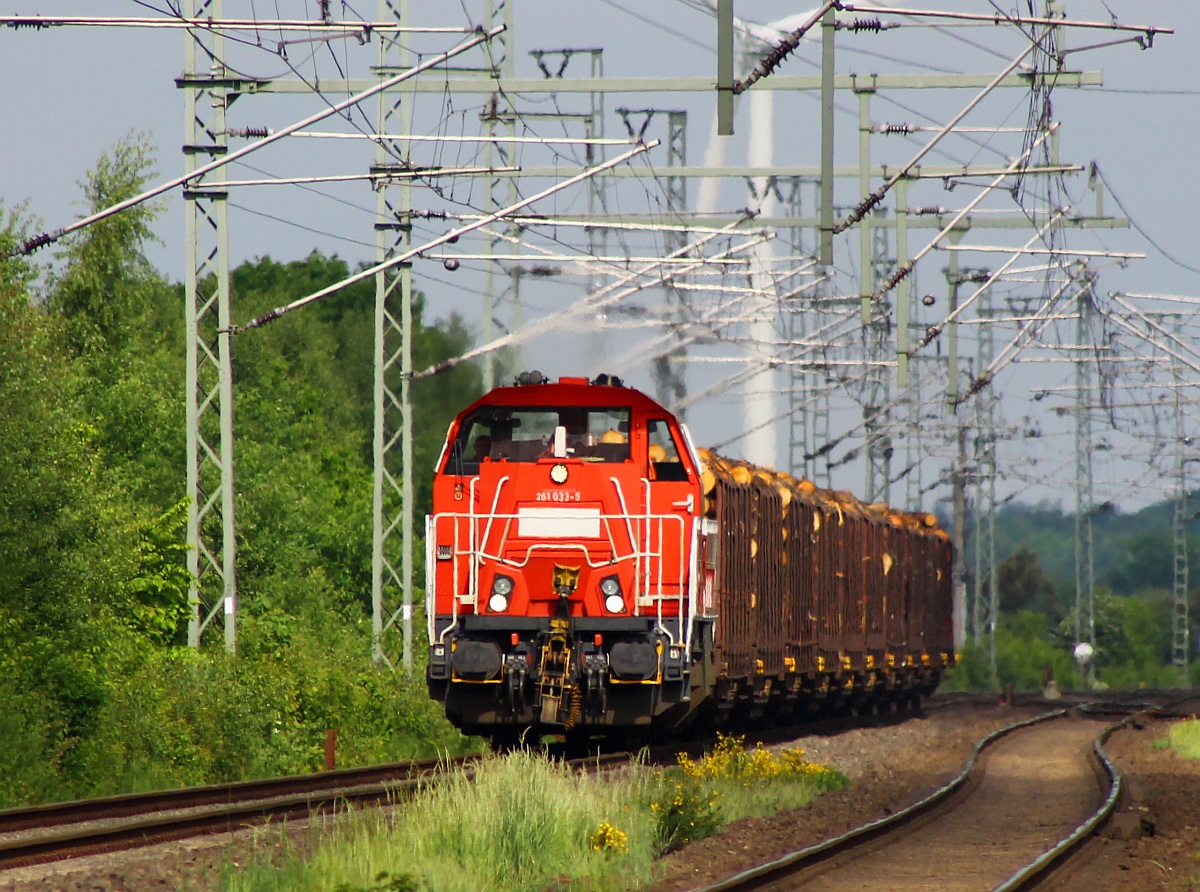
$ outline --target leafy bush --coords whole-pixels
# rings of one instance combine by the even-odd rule
[[[352,765],[404,760],[467,750],[471,744],[453,729],[425,692],[422,679],[374,667],[369,660],[369,642],[362,631],[328,622],[322,626],[290,619],[285,642],[277,632],[268,636],[253,622],[243,627],[247,654],[234,659],[219,651],[196,652],[181,648],[154,654],[139,670],[125,677],[110,679],[106,702],[100,709],[95,733],[79,745],[92,795],[310,772],[322,768],[326,729],[337,730],[339,764]]]
[[[1066,647],[1055,634],[1055,629],[1044,614],[1022,611],[1015,616],[1001,615],[996,635],[996,672],[998,685],[1012,684],[1017,691],[1041,690],[1043,683],[1043,669],[1050,668],[1060,688],[1071,689],[1078,685],[1075,665]],[[994,689],[988,651],[984,642],[971,640],[964,646],[957,665],[952,669],[943,685],[944,690],[973,691]]]
[[[768,814],[804,805],[823,792],[844,787],[849,781],[842,773],[804,759],[803,750],[786,748],[777,753],[758,746],[748,750],[744,748],[744,736],[718,735],[717,745],[699,761],[681,753],[677,758],[678,766],[662,776],[662,787],[649,806],[657,818],[660,851],[668,851],[712,834],[725,822],[744,817]]]
[[[718,803],[719,795],[716,790],[689,777],[676,775],[663,777],[649,807],[656,821],[655,831],[657,853],[663,854],[679,849],[693,841],[706,838],[714,834],[724,823]]]
[[[1194,759],[1200,759],[1200,721],[1192,719],[1173,723],[1170,727],[1168,735],[1168,743],[1174,751],[1185,758]]]

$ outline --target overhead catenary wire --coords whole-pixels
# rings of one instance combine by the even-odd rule
[[[552,330],[561,323],[584,312],[590,312],[615,303],[631,295],[661,282],[659,278],[647,278],[648,270],[641,270],[623,276],[568,308],[552,313],[513,332],[428,367],[414,374],[414,378],[431,377],[472,359],[518,343],[535,335]],[[670,253],[667,257],[677,257],[696,250],[719,235],[713,232]],[[751,249],[769,236],[759,235],[742,244],[718,253],[717,257]],[[728,232],[733,232],[741,221],[736,221],[728,226]],[[697,267],[707,262],[707,256],[696,260]],[[633,285],[639,279],[647,280]]]
[[[556,220],[546,219],[544,223],[540,220],[533,222],[534,218],[529,215],[514,215],[511,219],[499,222],[505,225],[509,224],[542,228],[558,237],[562,237],[564,243],[572,243],[576,244],[581,240],[573,238],[575,231],[584,227],[591,227],[604,226],[607,222],[600,219],[567,221],[561,217]],[[697,232],[695,228],[681,223],[669,224],[665,216],[660,224],[653,223],[639,224],[645,228],[641,230],[632,228],[635,224],[613,224],[607,228],[616,229],[621,226],[621,231],[631,234],[629,242],[631,259],[649,254],[642,247],[647,241],[637,237],[636,233],[644,232],[649,233],[660,233],[668,231],[686,231]],[[713,268],[721,264],[709,263],[706,268],[693,269],[691,274],[698,277],[703,276],[700,282],[689,283],[681,282],[676,285],[683,291],[704,292],[704,296],[714,293],[714,289],[722,287],[710,283],[722,281],[718,277],[723,274]],[[746,338],[744,329],[737,328],[745,322],[736,309],[723,317],[716,317],[712,320],[719,329],[722,337],[727,339],[729,344],[739,344],[744,342]],[[958,321],[965,326],[1010,326],[1034,318],[1027,314],[1014,314],[1010,313],[1003,316],[995,316],[988,319],[966,319],[960,313]],[[737,291],[742,286],[735,284],[731,277],[725,289],[731,292],[730,296],[754,294],[782,299],[784,289],[794,283],[790,282],[780,284],[778,279],[767,287]],[[831,341],[825,341],[822,348],[828,350],[832,362],[836,362],[852,355],[855,348],[847,343],[838,344]],[[1014,275],[1018,272],[1015,266],[1004,276],[999,278],[995,284],[998,294],[1003,289],[1009,291],[1015,282]],[[604,259],[598,260],[589,260],[582,257],[580,265],[594,267],[614,258],[612,251],[601,251],[597,254]],[[1075,317],[1064,312],[1058,312],[1043,317],[1043,323],[1049,325]],[[520,296],[524,300],[533,299],[536,305],[537,300],[544,297],[544,293],[536,288],[530,288],[527,293]],[[1048,345],[1047,349],[1054,348],[1052,342],[1063,340],[1050,329],[1042,339]],[[495,226],[478,230],[475,238],[495,236],[499,226]],[[539,123],[538,129],[547,131],[550,135],[545,138],[547,142],[561,139],[555,134],[555,128],[547,127]],[[979,215],[986,213],[1011,213],[1011,211],[1004,211],[987,208],[977,205],[974,214]],[[434,260],[448,259],[453,255],[448,251],[444,253],[432,252],[424,256]],[[777,341],[770,339],[761,339],[761,343],[764,350],[774,350],[778,345]],[[474,251],[474,246],[466,246],[460,256],[465,262],[469,257],[478,256]],[[413,143],[420,142],[428,144],[437,143],[437,135],[425,135],[424,139],[414,139]],[[484,141],[485,137],[472,137],[468,136],[458,141],[466,145],[479,141]],[[366,140],[371,139],[371,133],[346,134],[353,139]],[[706,306],[708,302],[704,300],[698,295],[692,301],[692,306]],[[640,184],[646,189],[648,194],[655,187],[648,178]],[[522,145],[533,146],[537,138],[533,137],[523,137],[526,141]],[[558,157],[566,158],[571,155],[582,154],[568,151],[561,153],[556,153]],[[889,320],[887,325],[908,324],[906,320]],[[922,275],[924,275],[924,268],[936,262],[931,258],[927,258],[931,263],[922,263]],[[571,227],[571,231],[564,236],[563,232],[554,231],[560,226],[566,232],[566,227]],[[720,357],[721,362],[736,361],[736,357]],[[519,125],[521,118],[519,110],[513,110]],[[513,271],[513,281],[515,282],[522,271]],[[1022,268],[1034,273],[1038,270],[1031,269],[1029,264],[1025,264]],[[676,264],[663,264],[659,271],[664,270],[673,265],[680,265]],[[461,168],[457,169],[463,172],[463,182],[467,182],[466,178],[468,174]],[[451,203],[462,197],[460,194],[452,196]],[[792,360],[779,358],[780,364],[784,364]],[[315,81],[318,86],[325,81],[325,77]],[[564,258],[569,250],[557,252]],[[389,220],[376,221],[383,224],[394,222]],[[455,288],[459,287],[457,281],[448,287]],[[467,156],[471,155],[469,148],[462,153]],[[646,278],[651,281],[654,273],[649,273]],[[1061,244],[1055,242],[1055,249],[1061,249]],[[803,276],[803,273],[798,273],[793,270],[793,275]],[[449,215],[447,219],[454,219],[456,215]],[[835,277],[831,274],[829,281],[833,282]],[[1034,340],[1033,346],[1037,345],[1040,341]],[[629,259],[621,257],[618,262]],[[474,204],[483,204],[477,199]],[[1069,251],[1065,253],[1081,256]],[[669,175],[669,171],[663,170],[664,174]],[[895,170],[894,166],[889,164],[890,169]],[[422,225],[421,229],[422,233],[426,228]],[[1014,359],[1014,361],[1025,361],[1022,359]],[[466,205],[470,200],[468,195],[468,202],[461,202]],[[564,210],[559,206],[556,211]],[[560,259],[554,262],[566,262]],[[518,224],[518,217],[523,218]],[[959,130],[970,129],[960,127]],[[464,261],[464,269],[468,267]],[[369,131],[375,128],[365,128]],[[800,288],[806,287],[801,283]],[[947,210],[945,213],[954,213]],[[1044,354],[1046,350],[1039,351]],[[1060,329],[1057,334],[1062,334]],[[324,59],[323,64],[328,62]],[[698,357],[697,362],[702,360]],[[773,296],[772,290],[776,292]]]
[[[180,15],[168,17],[148,17],[118,16],[112,17],[17,15],[0,15],[0,26],[35,29],[54,27],[113,27],[187,29],[211,31],[253,31],[265,29],[350,32],[374,32],[416,34],[456,34],[469,33],[474,29],[470,27],[403,26],[394,21],[277,19],[273,20],[258,19],[188,18]]]
[[[834,234],[842,232],[861,221],[865,215],[880,203],[898,182],[906,177],[935,146],[989,94],[1032,53],[1039,48],[1040,38],[1029,41],[1029,45],[1020,53],[942,128],[904,165],[881,186],[865,197],[845,219],[834,225]]]
[[[259,141],[228,153],[187,173],[92,214],[62,228],[24,240],[9,256],[27,255],[72,233],[186,184],[198,182],[203,176],[230,163],[375,95],[437,66],[491,39],[505,30],[500,26],[487,31],[477,31],[474,36],[445,52],[432,57],[404,72],[381,81],[377,84],[345,100],[280,130]]]
[[[488,223],[503,219],[509,213],[521,209],[626,161],[658,145],[658,140],[633,147],[635,148],[579,174],[484,218],[461,226],[436,238],[421,246],[395,255],[334,284],[256,317],[234,330],[239,332],[260,327],[310,303],[341,290],[350,285],[402,264],[439,245],[457,240],[460,236],[481,228]]]

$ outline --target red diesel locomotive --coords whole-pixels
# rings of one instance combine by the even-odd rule
[[[614,377],[545,379],[534,371],[485,395],[457,416],[439,459],[426,535],[426,602],[430,645],[428,690],[462,731],[512,743],[525,731],[598,735],[683,728],[698,719],[720,725],[762,716],[782,716],[814,706],[914,701],[931,692],[952,660],[950,542],[932,516],[900,513],[694,448],[686,427],[658,403]]]

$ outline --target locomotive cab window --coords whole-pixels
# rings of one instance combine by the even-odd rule
[[[648,455],[651,479],[662,481],[688,481],[686,469],[680,458],[680,453],[666,419],[651,419],[647,421]]]
[[[504,461],[529,463],[551,457],[555,428],[562,426],[566,432],[567,457],[594,462],[624,462],[630,459],[629,435],[630,408],[484,406],[463,421],[441,473],[448,475],[476,475],[483,463]]]

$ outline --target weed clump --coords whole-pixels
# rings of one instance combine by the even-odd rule
[[[668,852],[713,834],[725,823],[739,818],[764,815],[806,804],[822,792],[841,788],[848,784],[848,779],[838,771],[807,760],[801,749],[768,750],[760,744],[746,750],[744,736],[718,735],[717,746],[698,760],[682,753],[677,756],[678,765],[664,774],[658,791],[649,808],[656,819],[658,845],[661,852]]]

